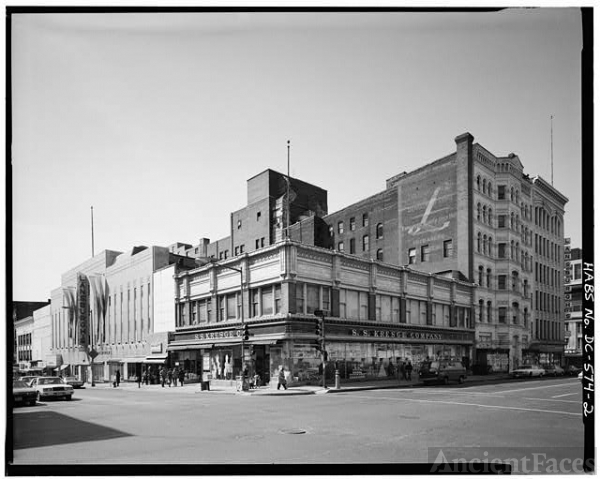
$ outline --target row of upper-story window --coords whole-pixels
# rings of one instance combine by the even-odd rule
[[[419,252],[419,261],[422,263],[431,261],[431,249],[430,244],[420,245]],[[451,258],[453,255],[453,243],[452,239],[442,241],[442,252],[443,258]],[[417,264],[417,249],[413,247],[408,249],[408,264]]]
[[[528,271],[531,271],[532,267],[532,258],[527,251],[521,251],[519,242],[512,240],[509,242],[500,242],[497,244],[496,255],[496,259],[510,259],[516,261],[520,261],[523,268]],[[494,251],[493,238],[478,231],[477,238],[477,252],[494,258]]]
[[[521,204],[523,208],[525,207],[524,203],[520,202],[520,194],[518,189],[511,185],[509,190],[509,185],[503,184],[499,184],[497,187],[497,200],[505,200],[509,199],[517,205]],[[478,174],[475,181],[476,183],[477,191],[492,198],[492,181]]]
[[[561,297],[557,295],[553,295],[545,292],[536,290],[535,293],[535,301],[534,306],[536,311],[551,313],[555,314],[562,313],[561,302]]]
[[[32,357],[32,352],[29,348],[29,350],[24,350],[18,351],[17,356],[19,361],[31,361]]]
[[[368,235],[364,235],[362,238],[362,252],[370,252],[370,240]],[[349,246],[348,250],[349,254],[356,254],[357,251],[356,246],[356,239],[351,237],[348,241]],[[383,248],[378,248],[376,252],[376,260],[380,261],[384,261],[383,254]],[[339,241],[337,244],[337,251],[341,252],[345,252],[346,250],[344,241]]]
[[[367,292],[344,288],[339,288],[339,318],[358,320],[370,320],[413,324],[442,325],[453,327],[470,327],[470,308],[457,306],[455,316],[451,315],[450,305],[432,303],[430,314],[427,316],[427,302],[410,298],[406,300],[406,313],[401,316],[400,298],[396,295],[375,294],[375,317],[370,317],[369,296]],[[207,323],[241,319],[242,310],[239,292],[216,296],[216,310],[211,297],[178,304],[177,327],[184,327]],[[297,313],[311,315],[317,310],[331,311],[331,287],[307,283],[295,283],[295,309]],[[250,290],[250,312],[243,315],[250,318],[282,313],[281,284],[275,284]]]
[[[535,281],[541,284],[556,288],[563,288],[562,275],[560,270],[535,262]]]
[[[536,325],[535,338],[545,340],[553,340],[557,341],[561,340],[560,334],[561,328],[559,322],[551,320],[544,320],[536,319]]]
[[[32,334],[30,333],[25,333],[27,334],[17,335],[17,345],[20,346],[31,345],[32,338]]]
[[[561,219],[556,215],[552,215],[547,213],[543,207],[536,207],[534,210],[534,224],[539,227],[552,234],[559,237],[562,241],[563,232]]]
[[[383,224],[381,223],[376,224],[376,229],[375,233],[376,239],[383,239]],[[344,234],[345,228],[344,221],[340,220],[337,224],[337,234]],[[349,231],[356,231],[356,222],[355,217],[351,217],[349,221]],[[369,219],[366,213],[363,216],[363,222],[362,220],[363,227],[369,227]],[[329,234],[332,238],[334,235],[334,226],[329,224]]]
[[[535,253],[540,255],[540,257],[546,258],[557,263],[561,261],[561,258],[563,258],[562,247],[560,244],[554,242],[540,235],[535,234],[534,245]]]
[[[519,302],[513,302],[510,309],[505,306],[499,306],[495,312],[491,301],[489,299],[486,304],[485,299],[480,299],[478,303],[477,312],[477,321],[481,323],[494,323],[496,319],[498,324],[510,324],[521,325],[527,328],[529,324],[530,314],[528,308],[525,306],[521,312]],[[497,315],[493,314],[497,311]]]
[[[519,272],[513,271],[510,276],[511,280],[511,290],[523,295],[526,299],[530,297],[531,291],[529,283],[527,279],[520,280]],[[492,270],[488,267],[484,272],[484,266],[479,265],[478,268],[477,284],[481,287],[491,288],[494,287],[492,283]],[[508,280],[509,276],[505,274],[497,274],[497,281],[496,285],[498,290],[508,290]]]

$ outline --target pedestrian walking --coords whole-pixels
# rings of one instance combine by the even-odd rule
[[[282,366],[279,372],[277,389],[279,390],[281,385],[282,386],[283,386],[286,391],[287,389],[287,383],[285,375],[285,370],[283,366]]]
[[[406,370],[407,378],[410,382],[412,379],[412,373],[413,367],[410,360],[409,359],[407,366],[406,364]]]
[[[150,370],[146,369],[143,374],[143,381],[145,385],[149,385],[149,371]]]
[[[173,386],[177,388],[177,384],[179,375],[179,369],[177,366],[173,369],[172,374]]]
[[[119,387],[121,376],[121,374],[118,368],[115,374],[115,379],[116,387]]]
[[[179,369],[178,376],[178,378],[180,382],[180,386],[182,387],[184,386],[185,372],[183,369]]]
[[[161,366],[161,368],[159,374],[162,387],[164,388],[166,380],[167,380],[167,372],[165,368]]]
[[[173,378],[173,372],[171,368],[169,368],[167,372],[167,376],[168,386],[171,387],[171,385]]]
[[[406,380],[407,380],[406,366],[405,361],[402,361],[400,364],[400,378]]]
[[[142,376],[141,371],[137,371],[139,372],[136,372],[136,381],[139,389],[141,386]]]

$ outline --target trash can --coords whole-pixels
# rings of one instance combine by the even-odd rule
[[[209,391],[210,389],[210,382],[208,381],[202,381],[201,384],[201,391]]]

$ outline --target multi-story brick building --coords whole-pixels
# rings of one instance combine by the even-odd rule
[[[559,239],[563,229],[564,206],[568,199],[540,177],[532,178],[523,172],[523,165],[517,155],[495,156],[466,133],[456,138],[456,151],[442,158],[410,172],[403,172],[387,180],[385,190],[333,213],[327,214],[327,193],[321,189],[291,178],[292,192],[291,198],[289,237],[296,241],[412,269],[445,274],[477,283],[479,287],[476,300],[476,350],[474,359],[483,369],[506,370],[524,362],[560,362],[562,351],[561,295],[557,277],[562,268],[562,245]],[[284,236],[286,176],[267,170],[248,181],[248,206],[231,215],[231,236],[214,243],[202,238],[199,247],[187,250],[191,256],[209,256],[220,260],[272,244]]]
[[[565,266],[564,280],[565,292],[564,297],[565,301],[564,305],[565,319],[564,331],[565,339],[564,353],[567,367],[571,365],[582,368],[583,341],[582,316],[583,318],[582,305],[583,301],[582,276],[582,252],[581,248],[571,248],[570,242],[570,238],[565,238],[564,254]]]
[[[242,370],[241,320],[250,328],[245,361],[251,372],[256,371],[263,381],[276,380],[278,368],[283,365],[291,374],[291,381],[302,382],[318,377],[321,355],[316,346],[317,340],[315,310],[327,311],[325,322],[328,376],[337,362],[342,378],[387,376],[402,358],[411,360],[416,366],[428,357],[453,356],[469,363],[474,339],[473,308],[475,284],[373,261],[334,251],[305,245],[288,239],[227,260],[176,274],[177,304],[176,332],[169,348],[175,360],[206,379],[232,381]]]

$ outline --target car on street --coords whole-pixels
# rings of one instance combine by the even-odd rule
[[[84,383],[83,382],[83,381],[78,378],[74,376],[68,376],[64,378],[63,377],[64,382],[69,385],[70,385],[74,388],[82,388]]]
[[[582,368],[572,365],[571,365],[567,368],[566,373],[570,376],[576,376],[580,373],[582,372]]]
[[[14,380],[12,385],[13,401],[13,405],[35,405],[37,400],[37,391],[31,387],[29,385],[27,382],[20,380]]]
[[[583,371],[579,373],[578,376],[578,380],[581,381],[582,381],[583,377]]]
[[[513,370],[511,374],[514,378],[523,377],[543,377],[545,374],[545,370],[541,367],[537,365],[525,365]]]
[[[37,397],[38,401],[47,398],[64,398],[71,401],[74,392],[72,386],[67,384],[59,377],[39,377],[34,379],[31,385],[37,392]]]
[[[29,385],[31,385],[32,381],[36,378],[41,376],[23,376],[19,378],[18,379],[25,382]]]
[[[544,364],[543,367],[545,371],[545,375],[550,376],[561,376],[565,375],[565,370],[561,367],[557,365],[551,364]]]
[[[460,361],[452,360],[430,360],[422,362],[419,372],[419,379],[425,384],[436,382],[447,384],[451,381],[457,381],[462,384],[466,380],[467,374],[466,369]]]

